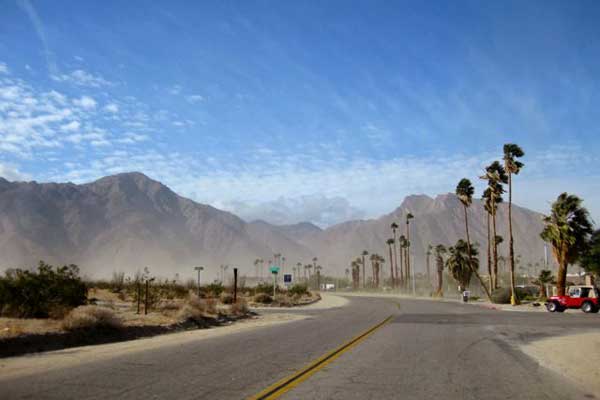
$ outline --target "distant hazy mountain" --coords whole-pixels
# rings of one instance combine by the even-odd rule
[[[461,206],[454,194],[441,195],[433,199],[424,195],[407,197],[397,210],[378,219],[340,223],[324,230],[310,223],[276,226],[262,221],[246,222],[230,213],[180,197],[165,186],[139,173],[128,173],[106,177],[84,185],[28,182],[8,182],[0,177],[0,268],[35,265],[40,258],[52,263],[77,263],[85,273],[92,276],[109,277],[113,271],[119,270],[131,273],[146,266],[157,275],[171,278],[176,272],[183,276],[192,276],[192,266],[206,265],[208,278],[216,278],[220,264],[239,265],[242,274],[254,275],[253,261],[257,258],[272,259],[274,253],[282,253],[286,258],[287,270],[298,262],[307,263],[316,255],[328,274],[342,275],[349,262],[364,249],[388,256],[385,240],[391,236],[389,226],[395,220],[404,234],[406,212],[416,215],[411,224],[411,250],[416,270],[424,270],[427,243],[451,244],[465,235]],[[543,257],[543,244],[538,236],[542,228],[541,215],[516,206],[513,210],[516,253],[522,255],[522,263],[537,262]],[[483,246],[481,250],[485,257],[485,216],[481,203],[476,200],[470,210],[472,238]],[[500,209],[498,220],[498,234],[506,236],[504,207]],[[506,253],[506,244],[502,244],[501,252]]]

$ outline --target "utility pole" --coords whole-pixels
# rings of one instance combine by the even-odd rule
[[[197,294],[199,298],[201,295],[201,284],[200,275],[202,270],[204,270],[204,267],[200,266],[196,267],[193,267],[195,268],[193,269],[197,271]]]
[[[238,268],[233,268],[234,280],[233,300],[234,304],[237,303],[237,290],[238,272]]]

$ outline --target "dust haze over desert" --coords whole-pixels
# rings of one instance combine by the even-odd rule
[[[241,274],[253,276],[257,273],[253,261],[258,258],[269,260],[277,253],[285,254],[289,269],[298,262],[309,264],[314,256],[327,268],[327,274],[342,277],[349,263],[356,255],[358,248],[381,254],[388,254],[385,242],[389,235],[389,225],[395,221],[403,221],[408,211],[416,216],[412,226],[411,244],[416,271],[424,274],[426,247],[432,243],[450,245],[463,236],[464,227],[461,220],[462,206],[454,194],[441,194],[434,198],[424,195],[408,195],[396,209],[376,219],[346,221],[323,229],[308,222],[291,225],[275,225],[262,221],[245,221],[233,214],[179,196],[166,186],[139,172],[108,176],[87,184],[19,182],[0,181],[0,209],[12,211],[0,214],[0,266],[34,266],[40,260],[58,264],[78,264],[84,274],[98,278],[109,278],[115,270],[132,274],[147,267],[158,276],[171,279],[176,274],[188,276],[193,265],[205,265],[209,278],[219,278],[219,266],[224,264],[239,267]],[[524,208],[514,207],[515,222],[513,228],[518,240],[516,250],[523,263],[543,263],[544,246],[539,234],[542,227],[541,214]],[[483,245],[486,239],[485,211],[480,201],[475,199],[472,209],[472,240]],[[499,209],[498,235],[506,230],[504,210]]]

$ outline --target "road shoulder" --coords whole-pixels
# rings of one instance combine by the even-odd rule
[[[205,340],[222,336],[299,320],[307,318],[305,315],[277,313],[275,314],[263,315],[240,321],[230,325],[209,329],[193,330],[162,335],[124,342],[71,348],[62,350],[45,352],[0,359],[0,382],[4,380],[47,372],[52,370],[78,366],[86,363],[106,360],[133,353],[147,351],[167,346],[175,346],[199,340]]]
[[[522,346],[523,351],[539,363],[539,365],[550,369],[559,374],[568,378],[592,393],[600,394],[600,333],[595,332],[547,338],[535,341]]]

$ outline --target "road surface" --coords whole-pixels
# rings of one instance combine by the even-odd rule
[[[543,337],[586,331],[600,331],[600,316],[573,312],[563,314],[502,312],[469,305],[421,300],[351,297],[346,307],[324,310],[297,310],[309,318],[274,326],[130,354],[59,370],[52,370],[27,377],[0,379],[0,399],[249,399],[280,380],[290,377],[316,360],[385,320],[385,324],[332,359],[328,364],[315,367],[311,375],[298,380],[281,391],[280,399],[584,399],[595,398],[593,394],[575,386],[564,378],[540,366],[519,350],[519,345]]]

